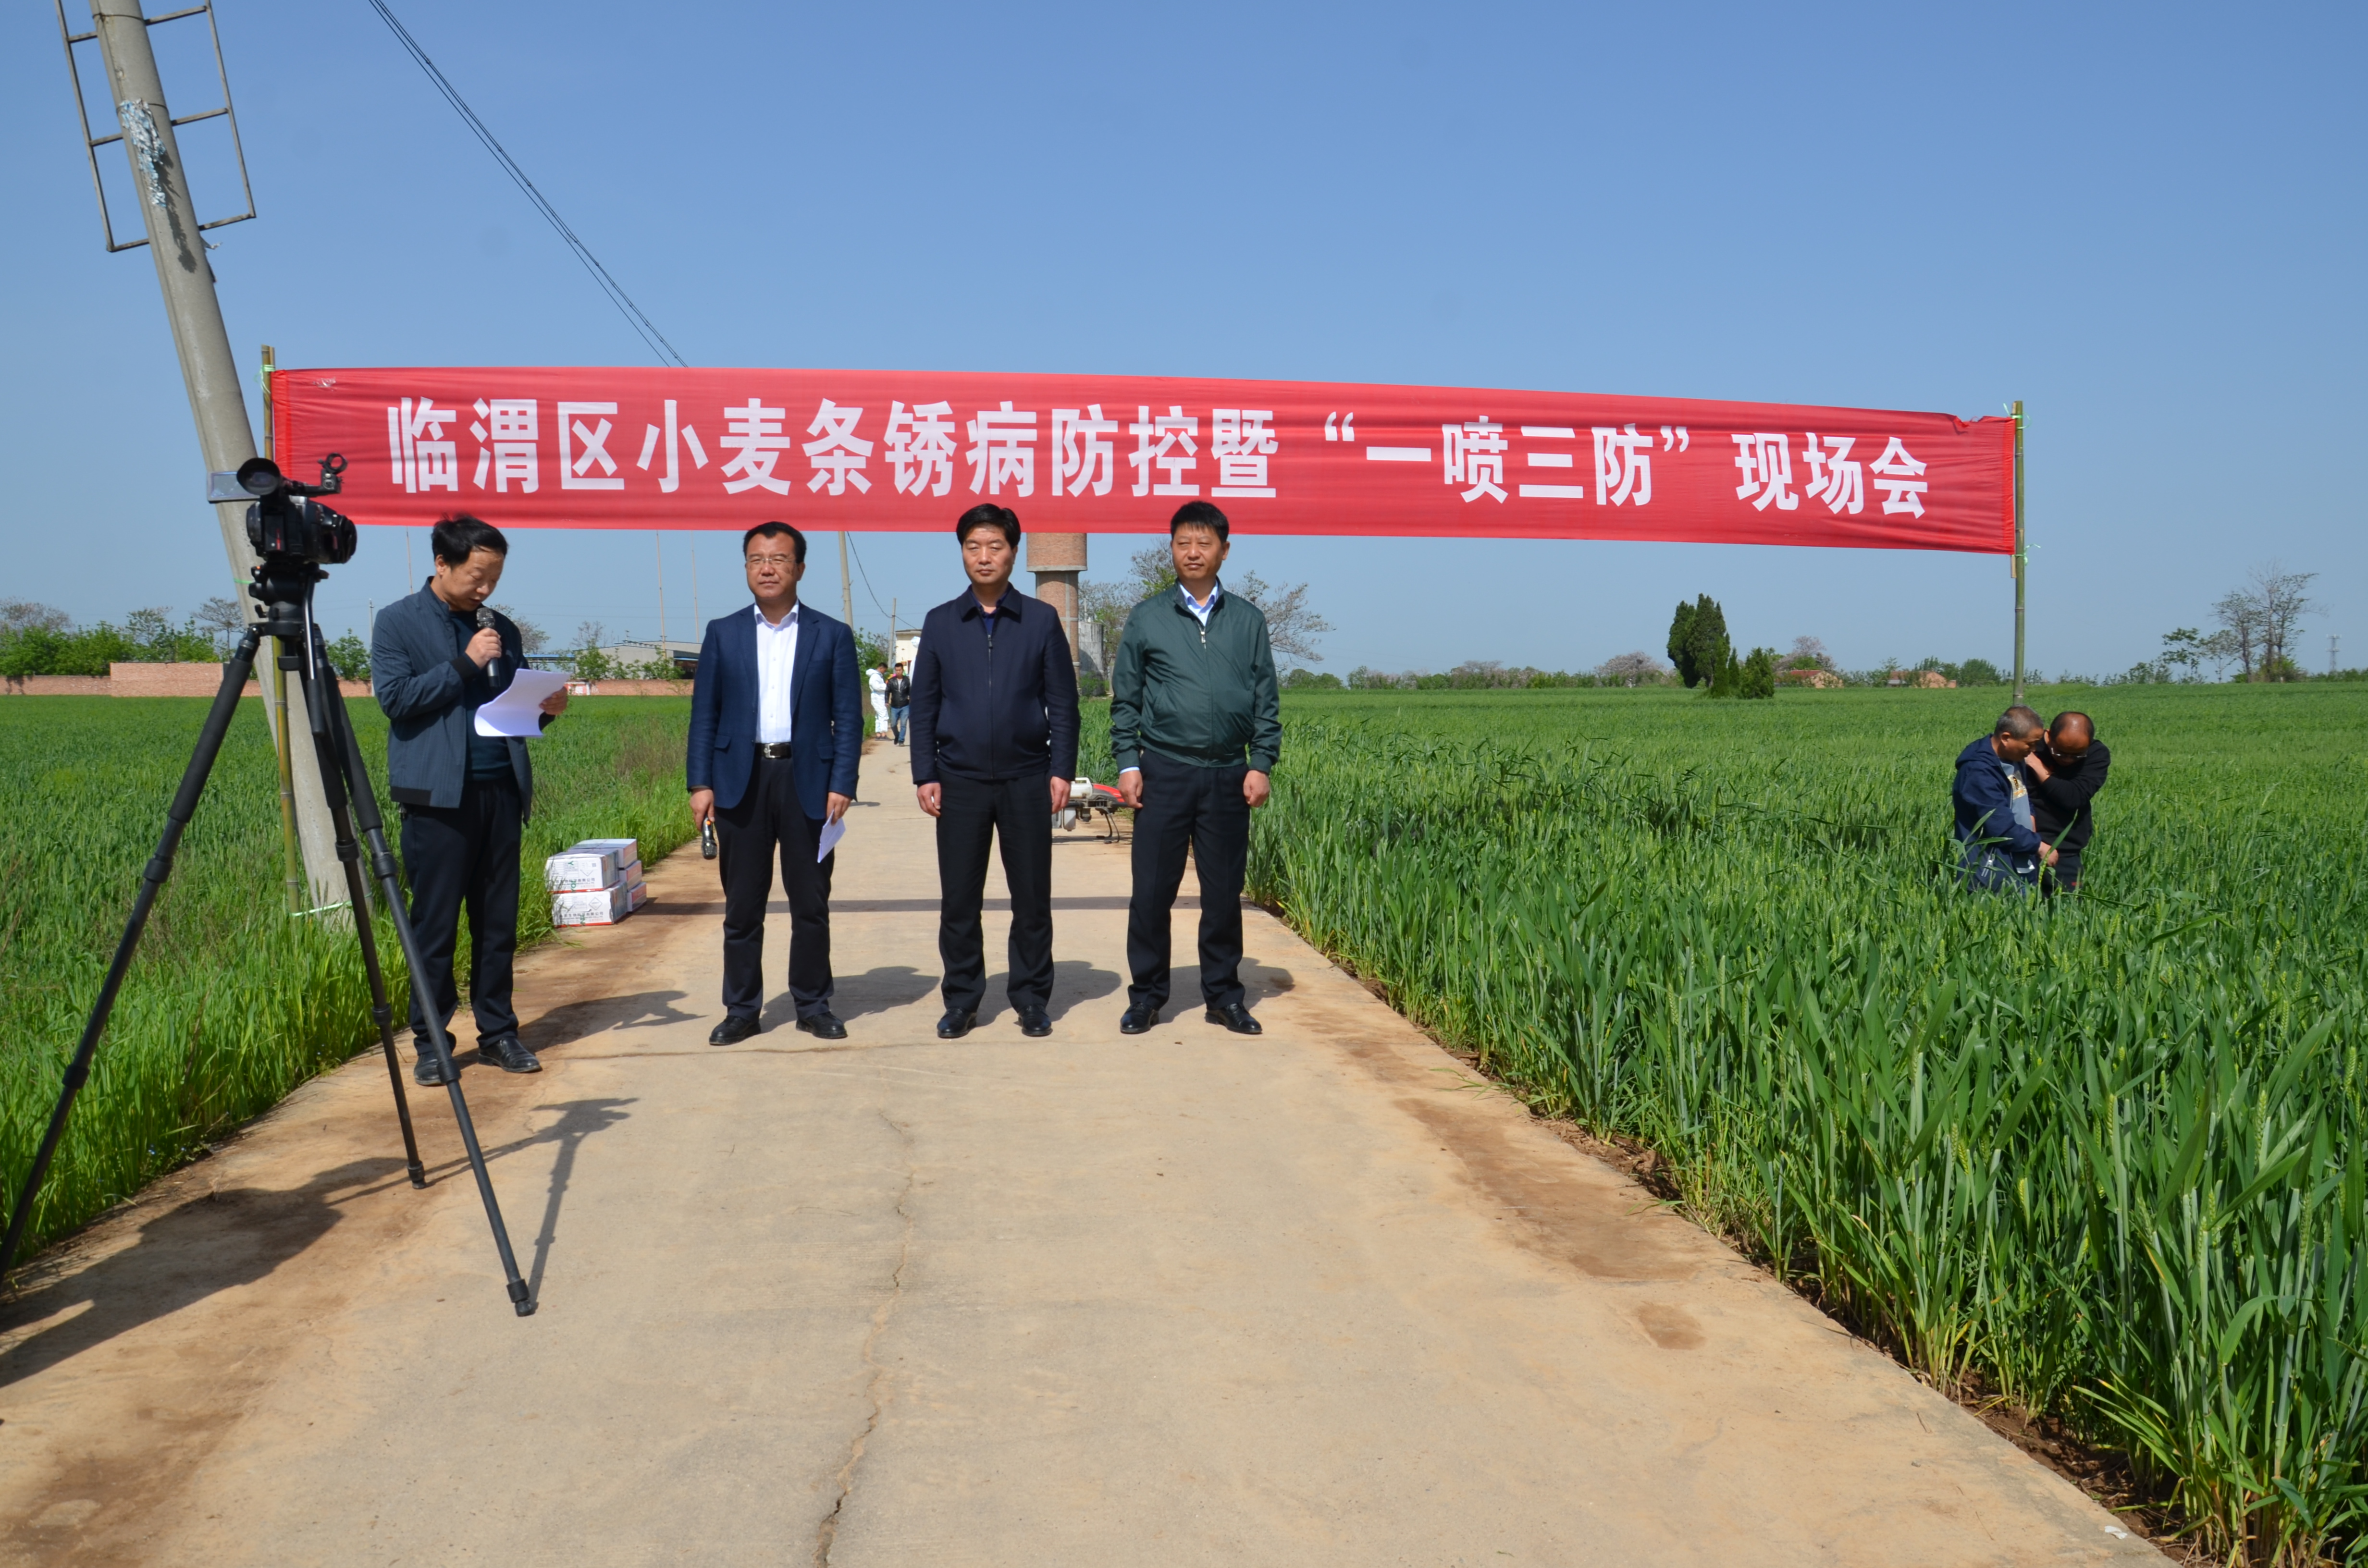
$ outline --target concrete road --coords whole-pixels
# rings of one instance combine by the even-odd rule
[[[837,871],[837,966],[848,1040],[816,1042],[776,1006],[757,1040],[717,1050],[720,893],[695,849],[658,868],[651,909],[527,961],[519,995],[545,1074],[465,1075],[538,1314],[514,1318],[441,1096],[416,1101],[436,1179],[419,1193],[402,1179],[382,1068],[367,1057],[309,1085],[244,1137],[51,1256],[0,1321],[0,1561],[10,1563],[1052,1565],[2044,1563],[2154,1558],[2100,1509],[1484,1085],[1264,914],[1249,915],[1250,988],[1268,1033],[1247,1040],[1201,1022],[1190,967],[1174,1021],[1139,1039],[1120,1037],[1127,852],[1081,835],[1056,844],[1057,1031],[1029,1041],[1001,1002],[969,1040],[938,1042],[933,842],[899,755],[875,750]],[[787,915],[777,914],[768,972],[784,973]]]

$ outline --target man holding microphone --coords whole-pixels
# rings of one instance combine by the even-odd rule
[[[939,943],[946,1011],[937,1028],[939,1039],[959,1039],[971,1029],[985,995],[982,915],[990,838],[998,844],[1011,906],[1006,991],[1025,1036],[1049,1036],[1053,963],[1050,883],[1052,820],[1066,803],[1076,763],[1079,722],[1075,670],[1066,636],[1054,608],[1009,587],[1020,540],[1019,521],[1010,509],[985,503],[962,514],[955,528],[970,587],[927,614],[912,677],[910,708],[911,757],[918,804],[935,821],[941,888]]]
[[[442,1025],[449,1025],[458,1001],[452,969],[459,915],[466,907],[472,936],[471,992],[480,1059],[514,1073],[540,1072],[540,1061],[518,1040],[511,996],[518,903],[521,835],[533,801],[532,769],[525,740],[476,734],[474,710],[508,687],[525,655],[517,625],[486,605],[507,564],[507,540],[498,529],[471,516],[440,520],[433,528],[434,574],[420,591],[391,605],[375,618],[370,659],[373,693],[389,721],[388,780],[401,816],[401,857],[411,891],[410,915]],[[419,1051],[415,1080],[426,1086],[445,1082],[431,1054]],[[567,706],[564,690],[541,701],[544,728]],[[415,994],[411,1022],[416,1049],[428,1033]]]

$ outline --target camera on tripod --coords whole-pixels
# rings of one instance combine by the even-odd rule
[[[340,564],[353,557],[359,541],[354,523],[313,498],[340,493],[341,475],[347,465],[342,454],[330,453],[321,460],[321,479],[317,485],[304,485],[286,479],[271,460],[260,457],[248,460],[233,473],[211,473],[208,500],[219,503],[256,497],[246,515],[246,530],[251,545],[262,555],[321,564]]]

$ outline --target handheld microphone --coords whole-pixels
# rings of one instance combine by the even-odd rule
[[[475,612],[475,624],[480,631],[494,629],[495,624],[495,613],[489,607],[481,605]],[[488,679],[496,679],[500,660],[498,655],[485,666]]]

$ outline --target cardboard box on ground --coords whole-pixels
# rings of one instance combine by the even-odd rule
[[[649,901],[636,839],[587,839],[548,858],[546,864],[546,887],[552,894],[552,924],[555,926],[613,925]]]

